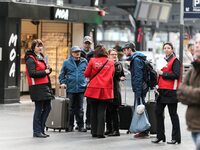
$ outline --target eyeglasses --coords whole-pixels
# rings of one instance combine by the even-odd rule
[[[112,55],[118,55],[116,54],[109,54]]]

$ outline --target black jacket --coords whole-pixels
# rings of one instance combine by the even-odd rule
[[[32,100],[33,101],[37,101],[50,100],[54,98],[53,95],[51,87],[51,83],[50,80],[49,75],[48,73],[49,83],[45,84],[41,84],[29,86],[29,90],[30,96]],[[39,78],[43,77],[47,75],[45,71],[44,70],[36,71],[36,64],[33,58],[29,57],[29,55],[31,55],[35,57],[38,60],[44,63],[44,58],[42,54],[42,59],[38,58],[36,54],[31,50],[28,50],[25,55],[25,59],[26,65],[28,72],[27,76],[28,75],[32,78]]]
[[[157,100],[158,103],[176,103],[178,102],[176,92],[176,90],[172,90],[160,89],[159,92],[159,96]],[[179,60],[177,59],[175,59],[172,66],[172,73],[164,72],[163,73],[162,77],[165,79],[173,79],[171,80],[179,79],[179,78],[181,74],[181,65]],[[172,55],[168,58],[166,60],[167,62],[171,60],[171,59],[174,55],[174,54]]]
[[[113,104],[117,105],[121,105],[121,94],[120,81],[120,77],[125,76],[124,73],[123,67],[121,63],[119,62],[115,62],[115,67],[114,80],[113,78],[114,82],[114,97]]]

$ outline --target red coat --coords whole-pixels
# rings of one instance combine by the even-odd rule
[[[110,60],[109,60],[102,70],[90,81],[86,89],[84,96],[87,97],[102,100],[109,100],[114,98],[113,89],[113,85],[114,67],[114,61]],[[102,66],[107,60],[109,58],[105,57],[94,57],[96,58],[91,58],[87,67],[84,73],[85,77],[89,78],[89,79],[95,75],[95,74]]]

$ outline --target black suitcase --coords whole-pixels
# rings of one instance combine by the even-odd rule
[[[155,112],[156,106],[156,102],[147,102],[146,104],[146,108],[150,124],[151,124],[150,130],[150,134],[157,134],[156,129],[156,116]]]
[[[127,130],[128,132],[126,133],[129,133],[129,128],[131,123],[132,117],[132,113],[133,115],[132,110],[132,106],[128,105],[121,105],[119,108],[120,125],[120,129],[123,130]]]
[[[68,131],[69,121],[69,99],[65,97],[60,97],[56,96],[54,101],[53,99],[51,103],[52,106],[51,110],[46,122],[46,130],[48,130],[48,128],[54,129],[54,132],[57,128],[58,129],[60,133],[62,129],[63,130]]]

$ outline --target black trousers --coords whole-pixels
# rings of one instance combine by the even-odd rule
[[[90,108],[91,107],[90,104],[90,99],[89,101],[87,97],[86,99],[87,103],[86,110],[86,123],[85,121],[86,125],[90,125],[91,124],[90,121],[90,117],[91,119],[90,114],[91,114],[90,111],[91,111]]]
[[[74,117],[76,118],[77,124],[79,128],[80,128],[84,127],[84,123],[83,118],[84,117],[83,102],[84,95],[81,91],[81,93],[68,93],[68,96],[70,100],[70,104],[69,111],[70,118],[69,123],[70,127],[72,127],[73,129],[74,125]]]
[[[180,127],[179,118],[177,112],[177,103],[172,103],[168,104],[164,103],[157,103],[156,106],[156,110],[157,126],[157,137],[158,139],[162,139],[165,138],[165,134],[164,117],[164,110],[167,105],[170,116],[172,125],[172,130],[171,139],[174,140],[180,141],[181,140],[181,136]]]
[[[111,132],[115,131],[119,132],[119,121],[120,123],[119,118],[119,105],[114,105],[113,103],[109,103],[106,110],[106,129]]]
[[[105,118],[106,112],[107,102],[102,100],[93,99],[89,98],[91,106],[91,134],[93,135],[97,135],[101,136],[104,135],[105,127]]]

